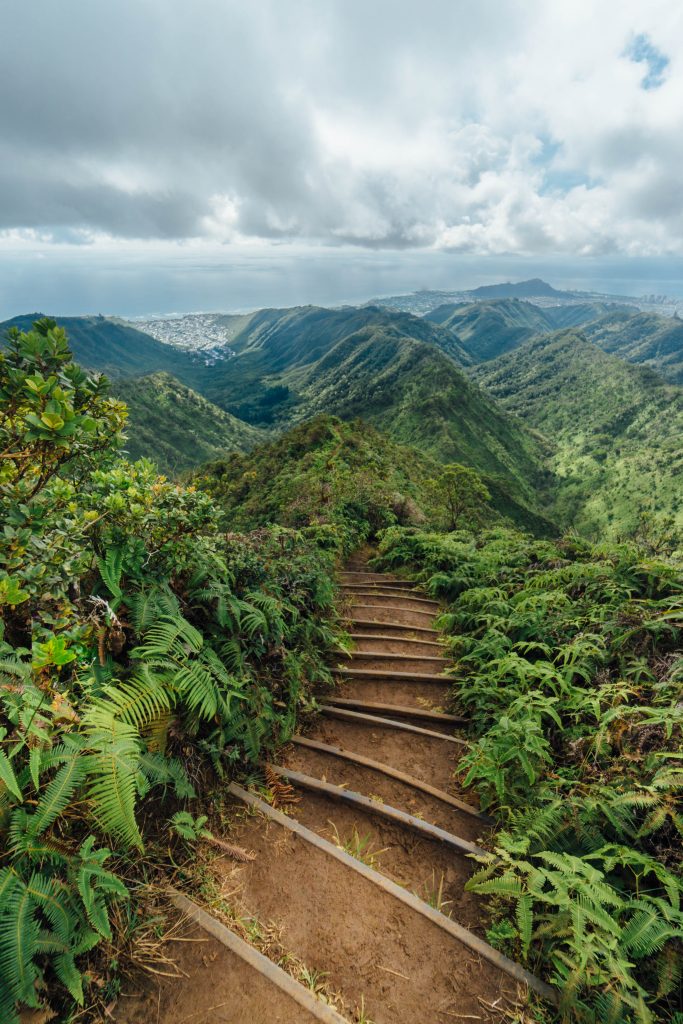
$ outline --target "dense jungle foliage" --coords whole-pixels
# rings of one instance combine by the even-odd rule
[[[491,942],[547,977],[562,990],[562,1018],[584,1022],[681,1021],[683,1017],[683,870],[683,653],[683,567],[635,544],[596,548],[574,537],[551,544],[505,529],[444,534],[394,527],[385,532],[376,565],[386,569],[406,568],[448,606],[441,619],[453,658],[453,703],[471,722],[471,746],[461,763],[463,783],[477,790],[482,804],[499,822],[494,848],[468,886],[491,897],[498,919],[488,934]]]
[[[549,461],[555,479],[553,515],[564,528],[571,526],[587,537],[615,540],[631,537],[640,530],[643,517],[655,523],[683,552],[683,446],[683,389],[665,382],[656,372],[643,366],[633,365],[606,353],[575,330],[566,330],[531,340],[516,350],[477,368],[475,376],[505,408],[548,439]]]
[[[490,941],[560,987],[564,1018],[585,1024],[683,1021],[681,986],[683,951],[682,873],[683,571],[664,520],[643,524],[632,542],[598,547],[573,536],[557,542],[533,538],[505,525],[500,481],[458,464],[445,465],[399,442],[430,412],[451,416],[435,388],[417,392],[418,408],[406,398],[393,441],[368,424],[321,414],[267,444],[220,458],[181,484],[160,476],[152,462],[125,459],[126,406],[110,393],[106,380],[75,365],[64,332],[45,319],[25,333],[13,332],[0,358],[0,851],[0,1021],[14,1024],[20,1007],[52,1004],[63,1013],[76,1004],[117,995],[116,951],[142,926],[133,892],[140,863],[158,864],[178,836],[197,832],[195,799],[218,778],[252,772],[261,755],[289,738],[316,685],[331,681],[327,666],[341,639],[333,607],[336,562],[368,539],[381,538],[377,566],[408,571],[448,606],[441,620],[453,658],[453,702],[472,724],[461,777],[498,821],[492,852],[469,885],[493,901]],[[87,966],[98,943],[110,965],[96,981]],[[216,450],[221,442],[208,423],[199,440]],[[151,417],[156,414],[148,387],[137,396]],[[187,391],[188,425],[196,396]],[[467,431],[477,432],[475,406]]]
[[[101,942],[109,951],[110,966],[99,981],[104,1001],[117,993],[116,950],[140,924],[139,911],[129,894],[130,877],[155,839],[167,848],[172,832],[188,829],[185,803],[211,779],[253,765],[261,752],[289,737],[312,686],[329,678],[323,659],[337,641],[332,609],[331,555],[291,530],[276,527],[241,536],[231,530],[207,494],[160,477],[150,462],[130,463],[120,457],[126,406],[110,397],[105,379],[87,374],[73,362],[64,332],[46,319],[26,333],[13,332],[0,359],[0,612],[0,1021],[18,1022],[18,1006],[79,1004],[90,998],[81,958]],[[127,935],[112,935],[112,916]]]
[[[430,524],[449,529],[455,519],[466,516],[468,523],[499,520],[495,512],[487,507],[490,495],[476,472],[458,464],[442,466],[417,450],[398,444],[363,421],[343,422],[336,417],[322,414],[247,454],[231,453],[228,458],[204,467],[195,477],[195,484],[212,496],[224,512],[225,520],[238,529],[251,529],[273,522],[301,530],[318,544],[346,554],[390,524]]]

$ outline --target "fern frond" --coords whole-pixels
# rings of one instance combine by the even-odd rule
[[[142,849],[143,843],[135,818],[136,780],[141,747],[137,730],[126,723],[119,721],[108,706],[96,703],[84,716],[84,726],[93,752],[89,757],[89,773],[91,777],[88,794],[92,802],[94,816],[104,831],[116,835],[126,844]]]

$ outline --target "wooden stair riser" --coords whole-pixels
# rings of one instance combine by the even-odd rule
[[[379,668],[381,669],[351,668],[344,667],[342,668],[332,668],[333,674],[349,679],[385,680],[405,682],[436,683],[447,685],[451,683],[452,679],[444,674],[428,672],[397,671],[393,669]]]
[[[441,609],[439,605],[427,599],[417,598],[410,596],[400,596],[367,592],[363,593],[343,594],[343,604],[354,608],[374,605],[393,610],[407,610],[412,611],[433,619],[441,613]]]
[[[423,664],[427,670],[432,666],[437,670],[450,664],[448,659],[438,654],[424,654],[412,652],[406,654],[389,652],[385,650],[363,651],[356,648],[348,654],[348,660],[362,662],[374,659],[379,661],[400,663],[417,662]],[[347,664],[346,658],[340,664]]]
[[[474,841],[482,826],[493,824],[492,820],[466,801],[452,794],[433,786],[428,782],[352,750],[302,737],[294,736],[292,742],[297,757],[304,765],[295,769],[318,778],[322,777],[319,770],[304,766],[308,764],[320,765],[326,781],[341,785],[346,781],[343,775],[344,767],[349,764],[353,765],[356,772],[362,779],[362,787],[354,787],[366,796],[377,793],[377,781],[383,777],[396,780],[405,786],[405,794],[409,802],[417,793],[429,795],[446,812],[445,817],[462,823],[457,827],[441,826]],[[338,783],[328,776],[331,769],[341,778]],[[413,814],[408,806],[393,804],[403,810]],[[423,820],[431,820],[428,813],[422,813]],[[466,818],[460,821],[463,814]]]
[[[320,705],[320,714],[330,717],[376,729],[386,728],[423,736],[457,745],[462,748],[467,747],[467,742],[446,732],[398,719],[393,719],[378,715],[371,715],[349,710],[329,704]]]
[[[440,609],[439,603],[423,593],[413,590],[409,590],[402,588],[388,588],[376,586],[344,585],[339,589],[344,597],[380,597],[386,599],[392,599],[398,602],[409,601],[433,608]]]
[[[406,639],[412,639],[433,640],[440,635],[434,628],[413,623],[405,623],[367,618],[361,615],[352,614],[348,620],[352,625],[351,633],[362,631],[365,635],[373,634],[382,635],[389,630],[396,635],[404,635]]]
[[[455,920],[436,910],[423,900],[313,831],[303,826],[290,816],[276,810],[260,799],[233,783],[227,788],[230,794],[305,842],[317,848],[323,854],[341,863],[346,869],[381,889],[409,909],[411,914],[428,920],[459,945],[461,951],[457,962],[472,961],[461,984],[466,984],[488,964],[553,1001],[557,999],[557,991],[543,982],[493,948],[481,938],[461,925]],[[417,949],[406,948],[407,962],[395,965],[404,966],[405,970],[396,972],[397,977],[392,986],[400,985],[400,979],[406,979],[407,984],[414,984],[406,971],[415,966],[420,949],[425,949],[421,938]],[[353,882],[353,875],[347,875],[350,904],[356,910],[352,922],[354,929],[362,906],[362,889]],[[480,1006],[473,998],[467,1003],[467,989],[460,989],[458,1004],[461,1009],[471,1007],[468,1017]],[[321,951],[310,948],[295,951],[306,961]],[[318,889],[324,880],[321,873],[313,869],[310,877],[317,880]],[[378,919],[375,926],[375,944],[382,928],[382,922]],[[249,898],[257,898],[261,890],[254,888],[249,890]],[[406,947],[414,931],[404,931]],[[301,886],[301,878],[297,876],[291,883]],[[474,959],[467,955],[468,950],[478,954]],[[282,893],[283,901],[287,906],[287,893]],[[305,937],[307,933],[304,927],[300,934]],[[322,906],[326,902],[321,892]],[[340,929],[346,925],[340,919]],[[272,913],[263,915],[272,918]]]
[[[343,669],[350,668],[359,670],[384,671],[390,664],[393,670],[409,673],[434,673],[438,674],[444,671],[448,664],[444,659],[412,657],[403,655],[392,655],[386,656],[354,652],[350,658],[338,662],[336,667]]]
[[[410,592],[415,590],[416,584],[406,580],[390,579],[386,579],[382,577],[370,577],[366,574],[351,573],[353,574],[343,574],[338,577],[338,582],[341,587],[350,586],[372,587],[377,586],[394,591],[404,590]]]
[[[461,855],[483,856],[485,852],[483,848],[465,839],[391,805],[385,804],[362,794],[330,783],[302,772],[295,771],[282,765],[271,764],[269,769],[298,787],[350,804],[369,815],[379,817],[430,840],[442,843],[455,853]]]
[[[366,713],[377,714],[392,718],[404,718],[429,721],[441,724],[447,728],[451,726],[467,724],[467,719],[462,716],[433,711],[419,706],[401,705],[384,702],[376,702],[366,701],[360,698],[346,698],[335,696],[328,697],[318,696],[318,701],[324,703]]]
[[[405,626],[433,631],[433,624],[435,616],[430,612],[424,612],[390,605],[374,604],[360,604],[354,603],[348,609],[346,613],[350,622],[369,621],[377,623],[389,623],[395,626]]]
[[[384,652],[394,654],[401,654],[432,657],[445,656],[445,650],[443,645],[433,641],[405,638],[378,633],[375,637],[370,633],[351,633],[350,636],[354,643],[353,653],[365,653]]]

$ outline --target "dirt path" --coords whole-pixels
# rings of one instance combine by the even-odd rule
[[[339,686],[320,702],[324,709],[302,742],[293,742],[281,753],[277,768],[283,801],[289,784],[297,796],[282,805],[286,818],[261,808],[269,818],[238,801],[229,840],[256,854],[248,864],[222,857],[211,866],[218,886],[239,908],[240,916],[277,935],[279,947],[306,969],[298,975],[309,988],[323,987],[346,1019],[371,1024],[443,1024],[456,1020],[498,1021],[528,990],[485,942],[482,906],[463,889],[473,867],[466,851],[484,837],[490,824],[453,781],[459,755],[458,721],[448,717],[446,663],[433,622],[439,606],[397,576],[371,573],[359,558],[340,575],[341,593],[356,648],[337,668]],[[157,997],[129,1005],[114,1018],[122,1024],[152,1021],[177,1024],[187,1016],[188,1024],[297,1022],[314,1019],[263,981],[212,942],[201,956],[191,944],[183,947],[185,981],[161,983]]]

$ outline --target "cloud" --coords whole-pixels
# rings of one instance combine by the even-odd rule
[[[34,0],[4,6],[0,52],[0,229],[98,246],[103,238],[241,244],[289,242],[498,254],[662,254],[683,252],[679,175],[682,153],[683,70],[674,55],[683,52],[683,28],[675,0],[551,4],[538,0],[402,0],[255,0],[247,5],[239,0],[120,0],[113,6],[78,0]]]

